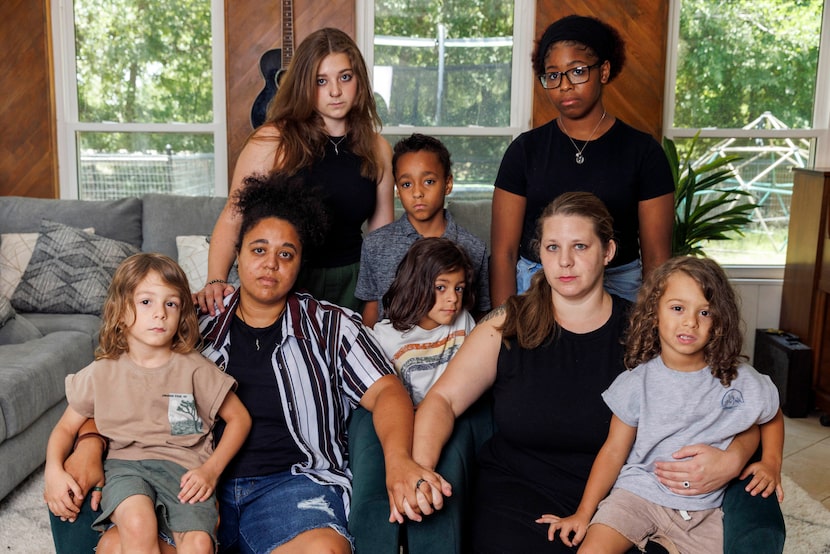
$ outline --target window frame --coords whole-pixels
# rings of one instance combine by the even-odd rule
[[[462,126],[384,126],[381,132],[385,135],[408,135],[412,133],[446,136],[508,136],[512,139],[531,128],[532,114],[532,86],[533,78],[530,60],[534,44],[535,28],[535,9],[523,9],[524,0],[514,0],[513,55],[512,53],[511,80],[510,125],[504,127]],[[356,33],[358,46],[363,54],[371,81],[373,77],[374,63],[374,0],[356,0]]]
[[[663,135],[674,140],[681,138],[693,138],[698,131],[701,138],[778,138],[815,139],[815,145],[808,167],[830,167],[830,0],[824,0],[823,7],[813,117],[813,127],[809,129],[768,130],[760,129],[751,130],[736,128],[687,128],[673,127],[679,44],[679,32],[682,0],[669,0],[669,14],[666,59],[666,72],[663,111]],[[784,265],[729,265],[730,276],[741,278],[774,279],[783,279]]]
[[[227,175],[228,171],[227,147],[224,0],[210,0],[211,10],[213,97],[213,123],[88,123],[79,121],[77,88],[74,13],[74,0],[64,2],[51,2],[52,35],[54,72],[59,191],[60,199],[79,199],[79,194],[77,134],[81,132],[100,132],[202,134],[212,134],[214,142],[214,162],[215,180],[213,186],[213,196],[226,196],[228,192]]]

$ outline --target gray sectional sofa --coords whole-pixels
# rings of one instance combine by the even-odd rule
[[[65,408],[64,379],[66,375],[76,372],[92,361],[100,320],[95,313],[43,313],[36,310],[10,310],[6,308],[4,317],[0,317],[0,500],[44,462],[47,436]],[[0,196],[0,242],[4,234],[39,233],[43,219],[78,229],[94,229],[94,234],[131,245],[136,250],[160,252],[178,260],[177,237],[209,235],[225,202],[224,198],[170,196],[153,194],[141,197],[106,201],[52,200]],[[457,222],[489,243],[490,201],[451,201],[447,204]],[[51,311],[61,310],[50,304]],[[49,268],[50,262],[41,260]]]

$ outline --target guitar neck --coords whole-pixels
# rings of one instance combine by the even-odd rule
[[[293,13],[293,0],[282,0],[282,44],[281,65],[283,70],[287,68],[293,56],[294,44]]]

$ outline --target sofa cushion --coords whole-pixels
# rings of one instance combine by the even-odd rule
[[[137,253],[137,249],[128,243],[94,235],[53,221],[43,220],[32,258],[12,297],[13,307],[24,312],[71,313],[99,314],[101,310],[109,284],[116,269],[123,259],[132,254]]]
[[[142,197],[143,205],[143,242],[141,247],[144,252],[159,252],[177,260],[177,254],[176,236],[191,235],[210,235],[218,217],[228,199],[223,197],[196,197],[156,194],[148,194]]]
[[[93,360],[93,353],[88,337],[82,333],[67,331],[52,334],[23,343],[0,346],[0,409],[5,425],[0,431],[0,440],[13,437],[25,429],[65,396],[65,375],[79,371]]]
[[[476,200],[451,200],[447,202],[447,207],[456,223],[485,242],[487,252],[490,252],[491,201],[490,199]]]
[[[100,201],[41,199],[9,196],[0,198],[0,233],[14,233],[37,232],[42,219],[47,219],[78,228],[93,227],[97,235],[127,242],[136,247],[142,247],[142,201],[137,198],[125,198],[116,200]]]
[[[17,314],[5,322],[0,328],[0,345],[21,343],[44,336],[34,325],[23,316]]]
[[[60,331],[76,331],[84,333],[89,337],[94,349],[98,344],[98,336],[100,331],[101,319],[98,315],[86,314],[60,314],[38,313],[27,313],[25,314],[18,314],[18,318],[23,317],[37,329],[43,336]]]
[[[0,236],[0,297],[10,298],[20,281],[33,253],[37,241],[38,233],[5,233]],[[85,232],[94,233],[94,227],[84,228]]]

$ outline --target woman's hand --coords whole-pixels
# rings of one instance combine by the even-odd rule
[[[703,444],[685,446],[672,455],[678,461],[668,462],[655,462],[655,472],[659,480],[673,492],[682,495],[696,495],[708,493],[721,488],[738,475],[744,463],[742,457],[736,454]]]
[[[209,313],[212,317],[219,313],[224,313],[224,308],[223,299],[234,292],[234,286],[223,281],[212,281],[205,285],[205,287],[193,294],[193,300],[195,305],[199,308],[202,313]]]
[[[452,495],[452,487],[440,474],[422,467],[410,459],[401,459],[397,462],[391,461],[387,465],[387,488],[390,505],[390,523],[404,523],[404,516],[414,521],[422,521],[423,517],[443,508],[444,498]]]

